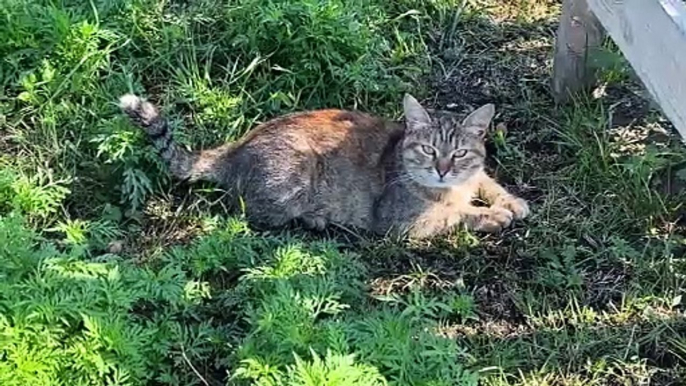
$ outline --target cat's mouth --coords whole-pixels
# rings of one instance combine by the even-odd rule
[[[449,174],[441,176],[436,173],[427,170],[418,178],[415,177],[414,180],[421,185],[430,188],[441,188],[445,189],[457,186],[461,184],[468,179],[463,176],[459,175]]]
[[[438,178],[434,180],[433,187],[439,187],[446,188],[458,185],[460,184],[459,181],[451,180],[447,180],[443,178]]]

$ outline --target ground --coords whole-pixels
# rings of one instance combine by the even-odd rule
[[[251,384],[260,385],[515,385],[678,385],[686,383],[686,324],[682,299],[686,265],[685,213],[686,150],[671,126],[647,99],[634,75],[610,41],[602,57],[598,86],[563,107],[553,103],[548,87],[559,2],[542,0],[474,1],[316,1],[312,0],[200,2],[137,0],[83,3],[4,0],[2,4],[0,95],[0,339],[0,383],[10,385],[110,384],[193,385]],[[193,147],[211,146],[239,137],[255,123],[285,112],[318,107],[347,107],[397,117],[403,92],[410,91],[430,107],[466,112],[485,103],[496,103],[498,113],[489,139],[489,170],[512,191],[530,201],[533,215],[497,236],[457,231],[449,236],[423,242],[388,240],[337,230],[316,234],[295,228],[269,231],[250,229],[237,210],[226,208],[216,187],[173,182],[143,137],[116,110],[117,97],[130,90],[152,97],[171,116],[178,140]]]

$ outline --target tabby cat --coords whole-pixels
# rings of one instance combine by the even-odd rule
[[[227,189],[233,198],[242,198],[249,221],[270,227],[277,227],[296,220],[311,228],[322,230],[329,224],[358,228],[384,234],[392,233],[424,238],[442,234],[461,224],[476,231],[497,232],[511,224],[512,220],[526,217],[530,209],[525,201],[510,194],[484,172],[484,137],[496,110],[492,104],[483,105],[460,122],[452,113],[426,110],[413,96],[404,97],[404,125],[358,112],[331,109],[288,114],[259,125],[239,141],[208,150],[190,152],[175,142],[168,122],[153,104],[130,93],[120,99],[120,106],[131,119],[146,132],[176,178],[191,181],[212,181]],[[479,197],[491,206],[476,206],[471,203]]]

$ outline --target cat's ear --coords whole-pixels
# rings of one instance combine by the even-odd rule
[[[474,111],[465,118],[462,124],[466,130],[482,138],[485,137],[488,128],[495,114],[495,106],[492,104],[487,104],[482,106]]]
[[[427,112],[414,97],[409,94],[405,94],[403,101],[404,114],[407,125],[409,129],[416,128],[422,128],[431,124],[431,120]]]

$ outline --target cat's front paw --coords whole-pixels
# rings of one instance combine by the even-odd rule
[[[497,207],[505,209],[511,212],[515,220],[519,220],[524,218],[529,215],[530,211],[528,204],[524,199],[514,196],[508,196],[502,198],[495,203],[493,207]]]
[[[476,230],[489,233],[498,233],[504,228],[510,227],[513,217],[513,213],[506,209],[498,207],[492,207],[486,209],[484,213],[481,215],[480,220],[476,226]]]

